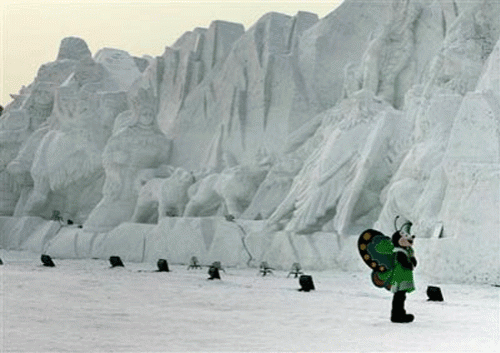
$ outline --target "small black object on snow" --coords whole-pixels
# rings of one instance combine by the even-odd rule
[[[49,267],[55,267],[55,265],[53,261],[49,255],[43,254],[41,256],[41,260],[44,266]]]
[[[211,280],[216,279],[221,279],[220,277],[219,268],[214,266],[210,266],[208,273],[211,276],[207,279]]]
[[[301,287],[299,290],[299,291],[303,291],[308,292],[311,290],[315,290],[315,287],[313,281],[312,276],[308,275],[301,275],[299,278],[299,283]]]
[[[118,256],[111,256],[109,259],[109,261],[111,265],[112,269],[114,267],[124,267],[124,265],[120,257]]]
[[[223,269],[220,261],[216,261],[212,263],[211,267],[214,267],[225,272],[225,270]]]
[[[0,258],[0,265],[3,265],[3,262]]]
[[[158,272],[169,272],[169,268],[168,265],[167,260],[163,259],[159,259],[157,263],[158,268]]]
[[[444,299],[440,288],[438,287],[433,286],[429,286],[428,285],[427,290],[428,301],[444,301]]]

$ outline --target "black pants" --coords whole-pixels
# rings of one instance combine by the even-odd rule
[[[392,304],[392,314],[395,315],[402,315],[406,314],[406,312],[404,308],[404,304],[406,299],[406,291],[397,291],[399,292],[395,292],[393,297]]]

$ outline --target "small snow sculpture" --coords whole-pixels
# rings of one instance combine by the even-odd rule
[[[294,274],[294,278],[297,278],[299,274],[303,274],[302,270],[301,272],[301,267],[300,263],[296,262],[297,263],[293,263],[292,266],[291,270],[287,276],[287,278],[292,274]]]
[[[192,256],[190,260],[190,263],[187,269],[189,270],[192,269],[201,269],[198,258],[196,256]]]
[[[262,261],[260,265],[260,274],[261,272],[262,276],[266,276],[268,274],[272,274],[274,269],[275,268],[270,267],[268,263],[266,261]]]
[[[51,220],[56,221],[60,223],[63,223],[63,218],[58,210],[53,210]]]

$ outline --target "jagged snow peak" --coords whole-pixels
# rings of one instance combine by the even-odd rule
[[[219,21],[186,33],[160,56],[137,58],[119,49],[102,48],[93,57],[82,38],[63,38],[56,61],[42,65],[34,81],[20,90],[5,109],[0,120],[1,166],[0,173],[0,211],[4,231],[3,247],[49,250],[66,257],[105,256],[116,252],[138,261],[165,253],[180,263],[195,254],[207,260],[222,260],[234,265],[261,260],[284,268],[296,261],[315,268],[358,268],[355,240],[361,230],[374,227],[390,235],[396,215],[413,221],[422,260],[420,269],[443,279],[499,281],[500,140],[499,34],[500,2],[483,0],[393,0],[390,7],[386,3],[345,0],[341,6],[323,19],[303,11],[294,16],[273,13],[264,16],[246,31],[241,24]],[[55,211],[83,227],[60,229],[48,223]],[[34,233],[27,239],[19,234],[20,228]]]

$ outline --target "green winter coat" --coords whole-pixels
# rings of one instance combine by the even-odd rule
[[[415,290],[413,275],[413,270],[403,267],[397,259],[397,252],[402,252],[407,258],[408,262],[412,263],[410,259],[415,255],[413,249],[409,248],[405,249],[400,247],[395,247],[393,250],[395,257],[395,265],[391,273],[391,278],[390,282],[391,286],[391,292],[404,291],[409,293]]]

